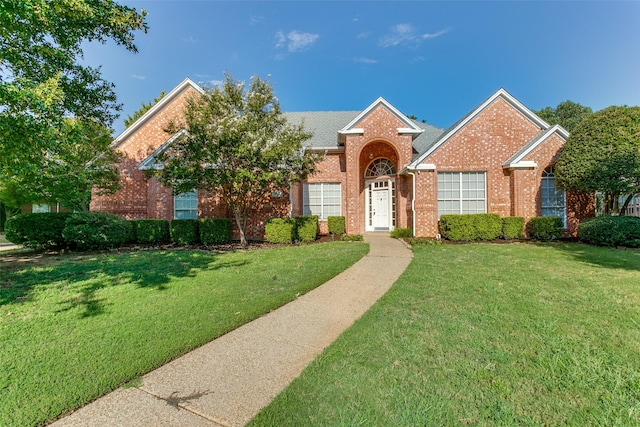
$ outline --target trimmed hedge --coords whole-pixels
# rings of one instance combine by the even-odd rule
[[[5,224],[5,238],[11,242],[29,247],[39,249],[54,247],[62,247],[66,245],[65,239],[62,234],[65,227],[66,220],[70,217],[71,213],[31,213],[29,214],[19,214],[8,219]]]
[[[118,247],[122,245],[130,239],[131,233],[131,223],[119,216],[101,212],[79,212],[71,214],[67,220],[62,234],[67,243],[76,248],[82,250],[91,250],[108,249]]]
[[[224,244],[230,242],[232,230],[232,221],[226,218],[207,218],[199,220],[199,226],[200,240],[204,245],[213,244]]]
[[[136,240],[138,243],[147,244],[166,243],[170,242],[170,234],[169,221],[162,219],[139,219],[132,221],[135,223],[136,233]]]
[[[346,230],[346,222],[344,216],[328,216],[327,219],[328,226],[328,230],[331,235],[341,235],[345,234]]]
[[[563,219],[559,217],[534,217],[529,220],[527,227],[529,237],[533,239],[544,240],[553,240],[562,237],[564,228]]]
[[[395,229],[391,231],[390,236],[394,238],[409,238],[413,237],[413,232],[412,228],[395,228]]]
[[[593,218],[582,222],[578,225],[578,233],[580,240],[592,244],[602,246],[613,246],[640,247],[640,218],[635,217],[617,216],[605,216]]]
[[[442,237],[448,240],[455,241],[495,240],[502,235],[502,220],[498,214],[447,214],[441,216],[439,225]]]
[[[523,238],[524,234],[524,228],[525,222],[523,217],[502,217],[502,238],[508,240],[515,239],[519,239]]]
[[[291,218],[269,218],[265,225],[265,239],[270,243],[293,243],[295,236],[295,220]]]
[[[198,243],[200,240],[198,223],[198,219],[175,219],[170,221],[170,236],[172,242],[181,245],[190,245]]]
[[[319,229],[318,224],[318,216],[312,215],[307,216],[299,216],[294,218],[295,231],[294,236],[294,240],[305,242],[312,242],[316,240],[318,233]]]

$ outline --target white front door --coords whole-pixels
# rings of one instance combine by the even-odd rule
[[[394,211],[395,179],[378,180],[368,181],[366,188],[366,231],[389,231],[394,229]]]
[[[373,190],[372,221],[374,230],[377,229],[389,229],[389,188],[384,188]]]

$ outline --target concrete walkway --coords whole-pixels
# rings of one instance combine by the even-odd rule
[[[22,248],[22,246],[9,243],[10,244],[0,244],[0,251],[5,251]]]
[[[144,376],[139,387],[117,390],[55,422],[53,426],[240,426],[247,423],[294,379],[298,376],[305,367],[386,292],[410,263],[413,253],[400,241],[390,238],[388,234],[371,233],[364,236],[370,247],[370,252],[354,265],[328,282],[288,304],[207,344]]]

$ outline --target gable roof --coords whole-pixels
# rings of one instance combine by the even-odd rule
[[[190,87],[197,91],[198,93],[203,94],[204,90],[189,78],[187,77],[178,85],[168,93],[119,135],[114,140],[112,143],[112,148],[116,148],[130,136],[134,133],[148,121],[152,117],[165,106],[171,102],[186,89]]]
[[[163,169],[163,165],[156,161],[156,156],[160,153],[164,151],[177,139],[183,135],[187,134],[186,129],[182,129],[173,135],[166,141],[162,144],[141,162],[138,167],[139,170],[158,170]]]
[[[353,134],[359,134],[363,132],[363,130],[359,128],[354,128],[357,124],[379,106],[381,105],[389,111],[398,119],[406,125],[406,127],[397,128],[399,133],[415,135],[421,134],[424,130],[421,128],[413,121],[403,114],[387,101],[384,98],[380,97],[376,100],[364,110],[350,122],[337,132],[340,134],[346,135]]]
[[[533,162],[529,162],[522,160],[531,152],[553,134],[557,134],[566,142],[570,134],[564,128],[559,125],[554,125],[548,129],[541,131],[537,136],[524,146],[510,158],[503,163],[503,168],[533,167],[536,166]]]
[[[450,139],[472,120],[482,112],[486,108],[499,98],[505,101],[539,127],[544,130],[548,129],[550,125],[521,103],[503,88],[500,89],[450,128],[444,132],[442,136],[425,147],[425,151],[409,164],[407,168],[414,169],[429,156]]]

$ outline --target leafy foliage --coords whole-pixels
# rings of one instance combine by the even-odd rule
[[[206,245],[211,244],[222,244],[227,243],[231,240],[232,226],[231,221],[226,218],[206,218],[199,221],[200,239],[202,243]]]
[[[113,1],[65,0],[56,1],[38,0],[3,0],[0,9],[0,178],[30,176],[46,166],[44,153],[56,153],[65,136],[60,131],[64,117],[75,117],[82,120],[91,120],[110,125],[119,109],[112,84],[102,79],[99,69],[80,64],[83,43],[112,41],[135,53],[134,31],[148,29],[145,20],[146,12],[120,5]]]
[[[550,217],[546,216],[544,217],[535,217],[530,219],[527,225],[528,234],[530,238],[541,240],[553,240],[562,237],[564,227],[562,218],[558,217]]]
[[[247,245],[245,229],[249,212],[264,205],[271,190],[284,188],[304,178],[313,171],[318,157],[303,148],[303,142],[311,136],[302,126],[292,126],[286,122],[271,86],[265,81],[253,76],[247,91],[244,84],[227,75],[224,85],[207,90],[203,95],[189,99],[185,112],[185,123],[173,125],[175,131],[181,127],[187,129],[158,158],[164,165],[162,170],[157,171],[160,181],[176,193],[191,191],[195,188],[217,191],[234,216],[240,235],[241,244]]]
[[[578,190],[588,192],[603,192],[605,197],[604,210],[605,215],[624,212],[630,196],[622,207],[618,205],[620,195],[631,195],[640,192],[640,107],[612,106],[595,113],[576,126],[559,156],[555,171],[558,184],[568,190]]]
[[[440,230],[442,237],[448,240],[458,241],[494,240],[501,236],[502,230],[502,221],[499,215],[495,214],[449,214],[440,216]]]
[[[409,238],[413,237],[413,232],[412,228],[396,228],[389,234],[394,238]]]
[[[167,243],[170,241],[170,234],[169,221],[161,219],[140,219],[134,221],[136,229],[136,239],[138,243],[148,244]]]
[[[295,228],[295,233],[294,239],[303,242],[312,242],[316,240],[318,233],[319,229],[318,224],[318,216],[312,215],[306,216],[299,216],[294,218]]]
[[[111,214],[99,212],[78,212],[70,215],[66,221],[62,235],[67,243],[73,247],[82,250],[95,250],[115,248],[120,246],[129,240],[130,229],[130,225],[126,220],[121,217]]]
[[[546,107],[535,113],[542,119],[553,125],[558,124],[571,133],[577,124],[594,113],[591,108],[583,106],[580,104],[568,100],[559,104],[555,109],[551,107]]]
[[[523,217],[502,217],[502,233],[501,237],[508,240],[513,239],[519,239],[523,237],[524,229],[525,222]]]
[[[27,247],[39,249],[54,247],[62,247],[66,244],[63,235],[63,231],[65,227],[65,223],[71,214],[69,213],[33,213],[17,215],[8,219],[5,224],[6,239],[16,244],[21,244]]]
[[[588,243],[603,246],[617,246],[640,247],[640,218],[634,217],[604,216],[589,219],[580,223],[578,227],[578,233],[581,240]]]
[[[265,225],[265,239],[270,243],[293,243],[295,236],[295,223],[293,219],[289,218],[270,218]]]
[[[345,234],[346,230],[346,224],[344,216],[328,216],[327,219],[329,233],[333,235],[341,235]]]
[[[199,236],[199,222],[195,219],[175,219],[170,221],[170,233],[172,242],[182,245],[189,245],[198,243],[200,241]]]
[[[129,127],[137,120],[162,99],[167,93],[163,90],[158,97],[155,97],[153,101],[148,103],[141,102],[141,108],[136,111],[131,115],[128,115],[124,122],[125,128]]]

